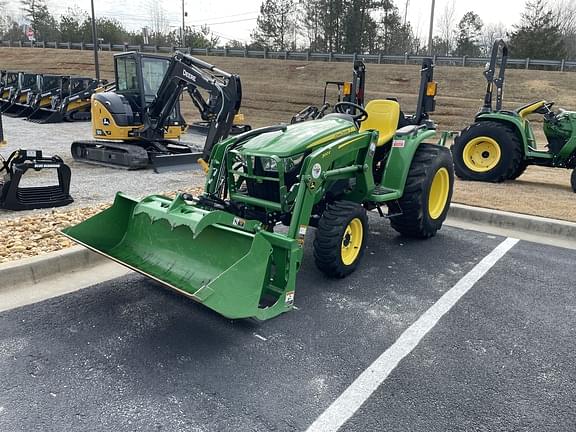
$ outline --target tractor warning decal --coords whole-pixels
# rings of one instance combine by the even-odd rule
[[[318,163],[316,163],[312,168],[312,177],[315,179],[319,178],[322,171],[322,168],[320,164]]]
[[[371,156],[374,155],[374,154],[376,150],[376,146],[375,142],[371,142],[370,144],[369,151]]]
[[[405,146],[405,141],[403,140],[393,140],[392,145],[392,147],[399,148],[404,148]]]
[[[307,232],[307,226],[305,225],[300,225],[299,227],[298,236],[297,240],[300,247],[302,248],[304,244],[306,232]]]
[[[247,222],[243,219],[238,217],[234,217],[233,221],[233,225],[237,226],[241,228],[242,228],[245,226],[245,222]]]
[[[290,306],[293,305],[294,301],[294,296],[295,292],[293,291],[287,291],[285,297],[285,304]]]

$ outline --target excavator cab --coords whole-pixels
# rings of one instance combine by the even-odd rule
[[[115,68],[116,91],[99,93],[94,96],[92,108],[92,119],[93,134],[94,138],[104,138],[108,140],[123,140],[130,141],[140,139],[135,132],[144,129],[146,111],[156,99],[157,93],[170,64],[170,58],[136,52],[129,52],[114,56]],[[169,140],[179,139],[182,132],[185,128],[185,124],[180,113],[180,107],[178,102],[171,113],[163,138]]]

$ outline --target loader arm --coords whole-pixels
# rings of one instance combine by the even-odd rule
[[[178,52],[172,59],[154,100],[148,108],[145,115],[145,131],[156,138],[162,138],[165,128],[169,123],[171,115],[183,91],[187,90],[194,104],[200,112],[203,119],[211,120],[210,127],[203,152],[203,159],[208,160],[214,144],[227,137],[233,123],[234,117],[239,111],[241,100],[241,86],[239,76],[227,73],[210,64],[183,53]],[[208,90],[209,96],[208,101],[204,98],[198,89]]]

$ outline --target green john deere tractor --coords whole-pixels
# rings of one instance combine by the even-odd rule
[[[456,139],[451,149],[453,155],[456,175],[465,180],[496,182],[516,179],[524,172],[527,166],[532,165],[573,169],[571,180],[572,189],[576,192],[576,112],[560,110],[556,113],[552,109],[554,103],[543,100],[532,102],[513,111],[502,110],[502,102],[504,77],[508,55],[508,48],[504,40],[497,40],[493,47],[491,60],[484,73],[488,83],[483,107],[476,116],[473,124],[464,129]],[[529,117],[534,114],[543,115],[543,130],[547,140],[547,151],[539,150]],[[492,103],[494,89],[496,92],[495,110]]]
[[[313,247],[316,266],[329,277],[344,277],[357,269],[364,251],[368,229],[367,211],[377,210],[381,216],[389,218],[394,229],[407,236],[426,238],[434,236],[444,222],[452,196],[453,168],[450,152],[443,146],[447,136],[435,142],[435,125],[427,116],[433,110],[437,84],[432,80],[433,64],[427,59],[423,66],[418,109],[414,116],[401,116],[400,105],[396,100],[372,100],[364,108],[351,102],[336,103],[333,113],[316,120],[253,130],[217,143],[212,150],[204,193],[197,197],[182,194],[173,199],[156,195],[138,201],[118,193],[112,207],[78,225],[63,230],[69,238],[164,284],[229,318],[269,319],[293,308],[297,273],[303,257],[303,245],[310,226],[316,228]],[[346,113],[352,108],[357,114]]]

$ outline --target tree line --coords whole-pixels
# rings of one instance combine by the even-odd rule
[[[184,34],[184,47],[211,48],[220,46],[278,50],[308,50],[322,52],[398,55],[409,54],[426,54],[468,56],[488,56],[495,38],[503,37],[509,41],[512,56],[519,58],[550,59],[576,58],[576,0],[527,0],[518,24],[508,27],[503,24],[485,24],[477,13],[471,10],[457,16],[455,0],[448,1],[443,10],[438,11],[431,48],[407,18],[408,1],[398,0],[406,7],[402,11],[393,0],[263,0],[249,42],[221,38],[215,35],[208,26],[186,27]],[[0,38],[13,41],[27,40],[26,29],[32,28],[37,41],[92,42],[91,18],[87,12],[77,7],[68,8],[64,14],[55,17],[44,0],[20,0],[23,20],[18,20],[6,13],[6,0],[0,0]],[[144,30],[127,30],[123,24],[114,18],[102,17],[96,19],[98,35],[105,43],[151,44],[169,46],[182,45],[181,29],[170,28],[165,12],[159,0],[147,0],[146,9],[150,18],[143,23]]]
[[[427,54],[466,56],[489,56],[494,40],[500,37],[509,40],[512,55],[520,58],[557,59],[576,56],[576,0],[528,0],[520,17],[520,23],[509,28],[502,24],[484,24],[479,15],[473,11],[467,11],[458,20],[455,0],[449,1],[436,20],[435,36],[430,48],[408,20],[406,9],[403,15],[393,0],[308,0],[304,2],[295,0],[264,0],[261,6],[256,28],[251,35],[253,45],[279,50],[297,49],[300,43],[311,50],[353,53],[386,54]],[[409,2],[403,2],[407,8]]]
[[[68,8],[65,13],[57,17],[52,13],[44,0],[20,0],[21,10],[25,23],[7,13],[6,0],[0,0],[0,39],[15,41],[28,41],[26,34],[28,29],[33,29],[35,41],[56,42],[92,43],[92,20],[90,15],[84,10],[76,6]],[[130,31],[117,19],[108,17],[96,17],[97,37],[105,43],[120,44],[126,43],[138,45],[146,43],[154,45],[171,46],[182,45],[180,29],[170,29],[164,12],[158,0],[148,0],[146,11],[150,18],[142,23],[146,30]],[[218,46],[219,38],[213,35],[207,26],[198,27],[186,27],[184,34],[184,45],[204,48]]]

